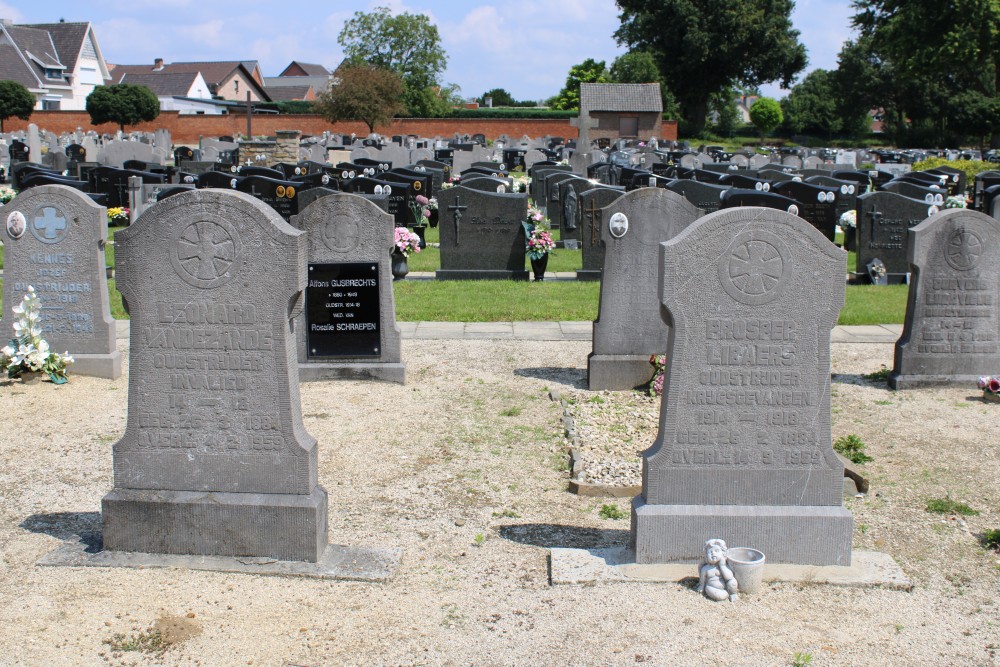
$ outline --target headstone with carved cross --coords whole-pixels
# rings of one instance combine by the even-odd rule
[[[527,216],[527,198],[526,194],[483,192],[460,186],[443,190],[438,194],[441,268],[436,275],[438,279],[474,280],[479,279],[501,279],[528,280],[528,273],[525,269],[525,241],[523,223]]]
[[[373,202],[354,194],[334,193],[316,200],[292,219],[292,225],[306,231],[308,252],[308,280],[303,311],[296,320],[299,381],[338,379],[381,380],[405,384],[405,366],[401,358],[400,330],[396,323],[390,259],[394,241],[394,219]]]
[[[6,311],[0,323],[0,338],[5,343],[13,336],[11,307],[19,302],[31,284],[41,300],[41,335],[55,352],[69,351],[76,361],[69,368],[69,373],[115,379],[122,375],[121,355],[116,347],[115,324],[110,311],[104,248],[107,237],[107,210],[78,190],[60,185],[45,185],[27,189],[0,210],[4,226],[0,235],[4,248],[3,304]]]
[[[906,248],[908,230],[924,221],[928,217],[938,213],[939,209],[936,205],[902,196],[894,193],[880,191],[862,195],[857,198],[857,230],[856,273],[867,277],[867,266],[875,258],[881,259],[886,268],[888,284],[905,282],[905,274],[910,271]]]
[[[596,185],[592,188],[581,192],[578,197],[578,210],[581,223],[580,232],[582,256],[582,269],[577,271],[577,280],[600,280],[604,263],[604,247],[600,237],[603,220],[602,209],[625,194],[624,188],[616,186]]]
[[[598,317],[593,326],[593,351],[588,357],[588,382],[590,390],[629,390],[649,382],[653,371],[649,361],[651,355],[663,355],[666,351],[670,327],[661,320],[658,293],[659,244],[676,236],[700,216],[701,212],[679,195],[661,188],[641,188],[627,193],[601,210],[601,240],[605,248]]]
[[[982,375],[991,375],[1000,364],[1000,220],[968,209],[952,209],[931,217],[909,231],[908,255],[913,277],[903,332],[896,344],[893,370],[889,377],[889,385],[894,389],[905,389],[927,385],[956,384],[972,385]]]
[[[118,287],[130,312],[129,401],[125,433],[113,448],[114,489],[102,499],[104,549],[115,551],[249,557],[316,562],[327,547],[327,494],[318,483],[318,447],[302,424],[293,322],[302,306],[307,274],[306,234],[291,227],[270,207],[245,193],[194,189],[162,200],[131,226],[116,234]]]
[[[845,300],[845,254],[805,220],[781,210],[744,206],[707,214],[662,247],[662,320],[672,325],[657,439],[643,454],[643,493],[633,500],[632,541],[638,563],[698,562],[707,537],[720,536],[731,545],[747,545],[766,554],[767,562],[847,566],[851,564],[853,514],[842,506],[843,466],[832,447],[830,392],[830,334]]]

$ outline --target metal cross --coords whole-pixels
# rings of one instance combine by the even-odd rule
[[[876,225],[882,219],[883,215],[881,212],[873,208],[870,213],[870,234],[869,243],[876,241]]]
[[[596,246],[602,217],[601,210],[597,208],[595,200],[591,197],[590,204],[590,208],[584,210],[590,224],[590,243],[591,247]]]
[[[455,245],[459,246],[459,227],[463,212],[468,208],[468,205],[461,205],[460,196],[456,196],[455,200],[455,204],[448,206],[446,209],[453,212],[453,219],[455,230]]]

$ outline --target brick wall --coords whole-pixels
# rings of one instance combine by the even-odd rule
[[[578,137],[578,130],[569,124],[569,119],[396,119],[387,127],[379,127],[378,131],[385,136],[413,134],[425,137],[451,137],[454,133],[471,134],[481,133],[490,139],[506,134],[514,139],[526,135],[530,137],[559,136],[569,139]],[[174,144],[198,145],[199,137],[233,136],[246,133],[246,115],[181,115],[175,111],[164,111],[155,121],[127,127],[128,130],[154,131],[161,128],[169,130]],[[367,125],[359,121],[347,121],[330,123],[315,115],[283,115],[264,114],[252,116],[252,135],[275,136],[279,130],[297,129],[307,136],[320,134],[328,130],[335,134],[355,134],[365,137],[368,133]],[[34,123],[42,129],[57,133],[94,130],[100,133],[113,134],[119,128],[113,123],[91,126],[89,115],[84,111],[35,111],[28,122],[13,117],[4,122],[4,131],[26,130],[29,123]],[[663,121],[661,139],[677,140],[677,121]]]

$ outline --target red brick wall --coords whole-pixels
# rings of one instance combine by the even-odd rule
[[[385,136],[413,134],[426,137],[449,137],[455,133],[468,134],[482,133],[490,139],[506,134],[514,139],[526,135],[533,138],[547,135],[576,138],[579,132],[569,124],[569,119],[395,119],[389,127],[379,127],[378,131]],[[175,111],[165,111],[155,121],[127,127],[128,130],[152,131],[162,128],[169,130],[175,144],[197,144],[200,137],[232,136],[246,133],[246,115],[181,115]],[[281,115],[264,114],[252,116],[252,134],[274,136],[277,130],[297,129],[308,136],[328,130],[336,134],[356,134],[363,137],[368,134],[367,124],[357,121],[346,121],[332,124],[315,115]],[[26,129],[29,123],[35,123],[41,128],[55,133],[72,132],[78,128],[111,134],[118,130],[115,124],[91,125],[89,115],[84,111],[34,111],[29,121],[12,118],[4,121],[4,128],[7,132]],[[661,139],[677,140],[677,121],[663,121]]]

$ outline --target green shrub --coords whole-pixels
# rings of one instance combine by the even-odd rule
[[[603,504],[599,512],[599,516],[604,519],[617,520],[627,518],[628,514],[616,505],[612,504]]]
[[[983,161],[967,160],[949,161],[944,158],[940,158],[932,157],[925,160],[914,163],[912,167],[913,171],[921,171],[942,166],[946,166],[961,170],[965,173],[967,190],[971,192],[974,186],[975,176],[980,173],[986,171],[996,171],[999,165]]]
[[[1000,529],[989,529],[984,531],[981,538],[983,545],[987,548],[994,549],[1000,551]]]
[[[865,451],[866,445],[855,433],[847,436],[838,438],[833,445],[834,450],[855,464],[861,464],[875,460],[871,456],[867,455]]]
[[[928,499],[926,505],[926,510],[929,512],[943,514],[956,514],[964,516],[978,516],[980,512],[963,503],[954,500],[947,496],[944,498]]]

